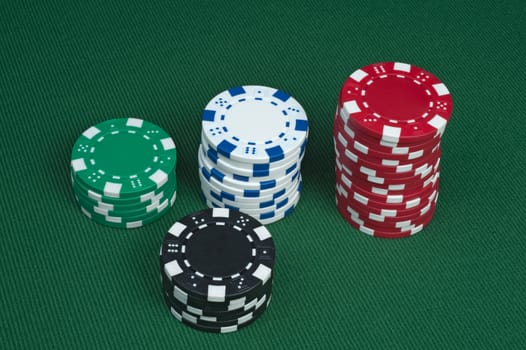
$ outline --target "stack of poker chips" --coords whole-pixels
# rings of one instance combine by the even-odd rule
[[[80,135],[73,148],[71,158],[71,177],[74,193],[82,212],[88,217],[99,223],[118,228],[135,228],[153,222],[167,212],[173,205],[176,199],[177,183],[175,170],[177,157],[175,144],[172,138],[159,126],[140,119],[132,118],[120,118],[105,121],[89,128]]]
[[[299,202],[302,185],[300,169],[308,137],[308,122],[306,113],[300,104],[285,92],[264,86],[240,86],[225,91],[214,97],[207,105],[202,115],[202,127],[201,144],[198,151],[198,162],[202,193],[208,207],[227,208],[244,212],[253,216],[265,224],[274,222],[290,214]]]
[[[350,224],[368,235],[391,238],[404,237],[420,232],[431,220],[435,211],[438,196],[440,167],[440,141],[452,112],[452,99],[446,86],[432,74],[409,64],[394,62],[387,62],[369,65],[352,73],[342,86],[334,122],[334,139],[336,158],[336,201],[339,212]]]
[[[269,304],[271,297],[275,249],[271,234],[259,221],[243,213],[223,208],[213,208],[190,214],[173,224],[164,238],[160,251],[160,271],[165,303],[174,317],[183,323],[200,330],[209,332],[226,333],[235,331],[250,324],[263,314]]]

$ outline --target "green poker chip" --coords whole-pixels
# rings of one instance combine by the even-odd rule
[[[82,184],[73,180],[73,188],[76,195],[80,198],[94,205],[100,205],[111,210],[118,209],[123,211],[136,209],[145,207],[155,201],[160,199],[168,193],[172,192],[177,190],[177,181],[175,176],[172,176],[169,182],[162,187],[154,191],[144,194],[139,197],[135,198],[117,199],[103,196],[85,188]]]
[[[92,211],[91,210],[80,205],[81,212],[88,217],[97,223],[116,228],[124,228],[128,229],[141,227],[155,221],[167,213],[174,203],[175,201],[176,195],[174,192],[174,195],[166,205],[162,207],[159,211],[151,215],[146,216],[142,217],[128,218],[124,218],[115,216],[108,216],[99,214]]]
[[[175,186],[171,186],[160,193],[155,197],[148,201],[139,205],[131,206],[119,206],[102,202],[99,202],[87,197],[79,192],[76,192],[77,201],[85,208],[91,211],[102,215],[113,216],[118,216],[126,219],[138,217],[147,215],[156,211],[166,202],[172,198],[176,192]]]
[[[168,180],[169,176],[175,169],[177,157],[176,147],[172,138],[160,127],[152,123],[136,118],[120,118],[105,121],[89,128],[83,132],[74,145],[71,157],[71,167],[77,180],[96,192],[101,193],[108,197],[117,198],[135,197],[141,194],[153,191],[163,186]]]
[[[176,171],[177,155],[175,143],[168,133],[155,124],[136,118],[121,118],[108,120],[91,127],[84,131],[74,144],[71,157],[71,180],[74,193],[82,213],[96,222],[117,228],[133,228],[140,227],[156,220],[166,213],[174,204],[177,192],[177,184]]]

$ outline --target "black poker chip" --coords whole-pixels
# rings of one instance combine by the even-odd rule
[[[258,318],[266,308],[266,300],[270,300],[275,256],[275,246],[271,235],[267,228],[254,218],[244,213],[223,208],[212,208],[193,213],[181,219],[172,225],[164,237],[160,252],[160,269],[164,298],[173,315],[184,323],[201,330],[222,333],[236,330]]]

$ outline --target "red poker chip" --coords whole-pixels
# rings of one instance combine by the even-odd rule
[[[427,158],[431,158],[435,153],[440,151],[440,143],[434,144],[428,148],[407,150],[403,155],[405,159],[396,159],[398,155],[380,152],[375,151],[375,155],[369,153],[373,149],[369,147],[364,148],[362,144],[357,143],[353,139],[349,138],[339,131],[334,136],[333,141],[337,146],[354,154],[358,158],[377,164],[384,166],[389,166],[394,167],[403,164],[411,164],[417,162],[422,162]],[[380,157],[374,156],[376,155],[381,155]]]
[[[388,228],[398,228],[411,225],[418,225],[426,216],[432,212],[435,204],[435,200],[428,203],[416,212],[409,215],[400,215],[398,212],[396,216],[385,216],[369,211],[368,210],[348,202],[341,198],[338,198],[337,205],[343,208],[346,212],[367,224],[366,226],[373,228],[377,227]]]
[[[370,168],[362,164],[357,164],[344,158],[340,160],[341,164],[353,173],[355,172],[365,176],[379,179],[375,182],[387,183],[393,181],[405,183],[420,179],[426,178],[436,167],[435,165],[440,161],[440,158],[433,159],[431,163],[425,163],[417,167],[409,172],[399,173],[387,172],[382,170]]]
[[[385,184],[380,184],[372,183],[365,178],[360,176],[362,174],[355,175],[348,169],[338,164],[335,170],[336,179],[340,181],[348,179],[347,183],[344,185],[348,186],[352,183],[366,191],[368,193],[381,196],[394,195],[408,195],[412,193],[425,190],[429,186],[436,182],[440,175],[439,171],[437,171],[421,181],[414,180],[414,183],[403,183],[397,184],[393,183]],[[343,174],[345,178],[340,177]]]
[[[384,194],[377,190],[373,191],[369,190],[359,181],[357,181],[356,177],[348,176],[347,172],[337,170],[335,174],[337,183],[341,183],[347,190],[352,190],[360,195],[365,196],[371,200],[378,203],[393,204],[395,205],[400,203],[409,202],[416,198],[421,198],[431,193],[436,186],[437,186],[439,176],[433,176],[426,184],[428,185],[421,188],[413,189],[408,189],[404,192],[400,192],[395,194],[391,193]]]
[[[424,198],[432,193],[439,183],[439,178],[437,177],[426,186],[421,189],[415,190],[410,189],[403,193],[395,194],[383,194],[366,190],[360,186],[361,184],[348,178],[344,172],[338,172],[336,179],[337,183],[341,183],[346,189],[350,189],[359,194],[368,198],[376,203],[394,204],[407,203],[419,198]]]
[[[333,130],[341,131],[345,136],[373,148],[377,147],[379,151],[388,153],[397,152],[401,152],[401,150],[396,151],[392,150],[396,148],[420,149],[427,148],[440,142],[441,138],[441,134],[438,134],[422,142],[414,142],[404,143],[402,142],[396,143],[383,140],[372,137],[360,129],[356,129],[353,125],[349,123],[348,116],[343,109],[338,106],[334,120]]]
[[[427,177],[420,181],[413,181],[410,183],[396,183],[382,184],[372,183],[363,177],[353,176],[351,171],[337,158],[336,161],[335,172],[341,171],[345,173],[347,177],[352,177],[352,181],[368,192],[381,195],[397,195],[420,191],[436,180],[440,175],[440,167],[439,167]]]
[[[374,158],[382,160],[404,161],[409,162],[433,153],[440,147],[440,142],[426,148],[393,148],[389,150],[380,150],[367,144],[361,143],[351,138],[346,134],[339,131],[335,131],[334,138],[336,140],[344,147],[360,155]]]
[[[353,128],[369,135],[373,138],[395,143],[416,143],[428,140],[434,136],[443,133],[452,113],[452,99],[446,86],[434,75],[420,68],[405,63],[395,62],[383,62],[366,66],[353,72],[343,85],[340,94],[340,101],[343,109],[349,116],[349,123]]]
[[[398,162],[398,165],[384,165],[387,164],[395,164],[395,162],[382,161],[378,162],[374,159],[358,155],[358,152],[346,149],[339,141],[335,140],[335,148],[336,154],[342,164],[354,168],[358,167],[360,172],[367,175],[376,176],[382,176],[378,174],[383,174],[387,177],[400,178],[412,176],[419,172],[419,169],[435,163],[441,154],[440,149],[424,158],[420,158],[413,162],[402,163]]]
[[[347,187],[342,183],[337,181],[336,186],[336,190],[338,199],[345,202],[363,212],[372,213],[385,216],[408,216],[416,214],[430,202],[432,202],[437,196],[439,188],[439,183],[436,184],[429,193],[427,193],[421,197],[416,197],[411,200],[400,203],[386,203],[376,201]]]
[[[341,163],[341,161],[336,157],[336,167],[338,170],[342,170],[346,172],[348,176],[352,177],[359,181],[379,187],[386,187],[390,185],[406,185],[410,188],[416,188],[423,187],[426,181],[436,173],[439,169],[440,159],[437,159],[436,163],[424,169],[420,175],[404,177],[398,176],[394,177],[389,174],[386,176],[374,176],[363,174],[358,170]]]
[[[354,221],[352,216],[347,212],[340,206],[338,206],[338,210],[343,218],[352,226],[362,232],[368,235],[381,238],[401,238],[408,237],[417,233],[421,231],[431,222],[434,215],[434,211],[436,208],[436,204],[430,211],[429,215],[425,216],[421,222],[417,225],[413,227],[412,226],[403,228],[402,229],[396,228],[395,229],[375,228],[368,227],[366,223],[360,224]]]

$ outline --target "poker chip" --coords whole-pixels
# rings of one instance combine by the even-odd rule
[[[202,126],[201,143],[198,150],[198,169],[204,203],[211,208],[225,208],[242,211],[254,216],[264,224],[269,224],[288,216],[298,204],[301,194],[302,185],[300,172],[308,137],[308,123],[307,116],[302,106],[292,97],[283,91],[263,86],[241,86],[229,89],[215,96],[207,105],[202,114]]]
[[[407,237],[421,231],[431,221],[436,208],[439,191],[440,161],[441,157],[440,142],[452,112],[452,99],[447,87],[434,75],[410,64],[395,62],[382,62],[362,67],[351,74],[342,86],[334,118],[333,137],[335,154],[336,192],[336,204],[339,212],[350,225],[371,236],[387,238]]]
[[[177,194],[176,164],[177,156],[175,143],[168,133],[155,124],[136,118],[119,118],[107,120],[89,128],[83,132],[74,144],[71,157],[71,180],[75,196],[83,214],[98,223],[118,228],[136,228],[155,221],[163,215],[174,205]]]
[[[225,208],[209,208],[189,215],[174,223],[168,231],[163,240],[160,251],[160,271],[164,300],[172,315],[183,323],[202,331],[223,333],[235,331],[251,323],[261,316],[268,306],[271,296],[275,255],[275,247],[271,234],[262,223],[246,213]]]

